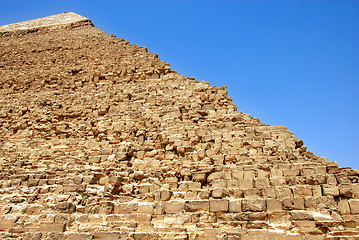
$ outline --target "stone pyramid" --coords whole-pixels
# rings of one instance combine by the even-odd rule
[[[306,150],[304,144],[283,126],[272,126],[261,123],[258,119],[237,111],[225,87],[216,87],[179,74],[144,47],[140,47],[95,28],[90,20],[73,13],[64,13],[58,15],[0,27],[0,168],[0,239],[139,239],[167,239],[188,240],[211,239],[222,240],[290,239],[294,240],[359,239],[359,171],[348,168],[339,168],[337,164]]]

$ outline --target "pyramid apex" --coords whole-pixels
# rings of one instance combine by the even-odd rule
[[[63,13],[49,16],[41,18],[25,21],[6,25],[0,26],[0,33],[15,32],[19,31],[34,30],[42,28],[51,28],[59,26],[75,25],[82,24],[86,25],[88,24],[92,25],[92,22],[87,18],[73,12],[65,12]]]

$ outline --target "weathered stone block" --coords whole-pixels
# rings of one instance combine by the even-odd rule
[[[96,232],[98,233],[94,233],[94,239],[105,240],[116,240],[121,239],[121,234],[119,233],[100,232]]]
[[[209,211],[210,206],[209,203],[211,201],[205,200],[195,200],[193,201],[187,201],[186,204],[186,211],[192,212],[201,211]]]
[[[65,230],[66,224],[64,223],[42,223],[41,225],[40,223],[39,231],[42,232],[64,232]]]
[[[0,218],[0,231],[6,231],[13,227],[15,223],[18,219],[20,217],[11,215],[5,215]]]
[[[282,204],[280,200],[276,199],[267,199],[267,210],[270,211],[281,211],[282,209]]]
[[[239,180],[244,178],[244,171],[237,170],[233,170],[235,171],[232,171],[232,178],[236,180]]]
[[[141,213],[137,213],[136,216],[136,222],[140,223],[144,223],[151,222],[152,218],[152,215],[151,214]]]
[[[284,198],[282,202],[282,205],[284,209],[293,210],[303,210],[304,208],[304,198]]]
[[[154,214],[153,213],[153,208],[154,210],[153,204],[149,203],[139,203],[138,206],[138,211],[137,209],[138,213]]]
[[[222,198],[226,196],[226,192],[225,189],[221,188],[216,188],[212,190],[212,197],[215,198]]]
[[[295,176],[299,176],[300,174],[300,170],[298,169],[288,169],[284,171],[283,170],[283,175],[288,177]]]
[[[351,199],[347,202],[349,202],[350,210],[351,214],[359,214],[359,199]]]
[[[228,200],[224,199],[214,199],[209,201],[209,206],[210,212],[228,212],[229,202]]]
[[[348,200],[346,199],[341,198],[338,203],[338,209],[341,214],[345,215],[350,214],[350,208]]]
[[[242,211],[255,211],[253,212],[265,211],[266,209],[266,201],[263,199],[244,199],[242,203]]]
[[[309,211],[299,210],[292,210],[294,211],[290,211],[291,216],[293,220],[314,220],[313,214]]]
[[[166,190],[162,190],[160,193],[160,197],[161,201],[167,201],[171,199],[169,198],[171,198],[173,194],[172,191]]]
[[[269,187],[270,183],[269,185],[269,179],[267,178],[257,178],[254,180],[254,184],[255,188],[260,189],[266,188]]]
[[[194,181],[205,182],[207,181],[207,177],[206,173],[196,173],[192,174],[192,180]]]
[[[209,174],[209,176],[207,177],[207,181],[210,182],[210,181],[223,179],[223,172],[216,172]]]
[[[229,203],[229,212],[232,213],[238,213],[242,212],[242,200],[230,200]]]
[[[326,196],[331,196],[335,197],[339,196],[339,190],[337,186],[333,186],[331,187],[323,187],[323,195]]]
[[[294,197],[301,197],[312,196],[312,191],[311,186],[307,185],[298,185],[300,186],[296,186],[292,188],[293,193]]]
[[[129,214],[137,212],[138,208],[138,203],[136,202],[132,202],[130,203],[125,203],[115,204],[114,209],[114,213],[117,214]]]
[[[168,214],[175,214],[182,213],[184,211],[185,207],[185,201],[165,201],[167,202],[163,202],[163,208],[165,213]]]

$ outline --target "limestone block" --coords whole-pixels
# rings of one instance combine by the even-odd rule
[[[211,159],[214,163],[214,164],[223,165],[224,160],[225,156],[223,155],[213,155],[212,154]],[[208,155],[208,150],[207,153]]]
[[[83,192],[85,191],[85,187],[84,185],[72,184],[64,184],[63,187],[63,191],[64,193],[77,192]]]
[[[56,204],[54,207],[54,209],[63,213],[71,213],[76,212],[76,206],[73,204],[69,202],[63,202]]]
[[[270,180],[271,185],[274,186],[280,186],[284,185],[286,181],[285,178],[281,177],[271,177]]]
[[[15,222],[17,221],[19,217],[18,216],[10,215],[4,215],[6,216],[1,216],[0,221],[0,231],[7,231],[14,226]]]
[[[207,190],[201,190],[199,191],[198,192],[198,197],[201,199],[209,199],[209,198],[211,194],[211,192]]]
[[[195,200],[193,201],[187,201],[186,204],[186,211],[192,212],[201,211],[209,211],[210,206],[209,203],[211,201],[205,200]]]
[[[163,202],[163,208],[165,213],[168,214],[178,214],[183,212],[185,208],[185,201],[165,201],[167,202]]]
[[[257,176],[254,175],[256,174],[255,171],[251,170],[247,171],[244,171],[244,173],[243,178],[246,179],[253,179]]]
[[[242,203],[242,211],[252,211],[256,212],[265,211],[266,209],[266,201],[263,199],[244,199]]]
[[[229,180],[228,182],[227,180],[227,185],[228,189],[239,189],[240,187],[240,180]]]
[[[223,172],[216,172],[209,174],[209,176],[207,177],[207,181],[210,182],[210,181],[223,179]]]
[[[278,199],[290,198],[293,197],[291,190],[292,189],[290,189],[286,187],[275,187],[275,190],[277,198]]]
[[[141,223],[151,222],[152,218],[152,215],[151,214],[141,213],[136,213],[136,222]]]
[[[156,215],[162,215],[164,214],[163,203],[161,202],[156,202],[154,205],[153,214]]]
[[[213,199],[209,201],[209,208],[210,212],[228,212],[229,202],[228,200],[224,199]]]
[[[232,171],[232,178],[236,180],[239,180],[244,178],[244,171],[237,170],[233,170],[235,171]]]
[[[288,169],[284,171],[283,170],[283,175],[288,177],[295,176],[299,176],[300,174],[300,169]]]
[[[117,214],[129,214],[137,212],[138,208],[138,203],[136,202],[130,202],[128,203],[123,203],[115,204],[114,207],[114,213]]]
[[[152,240],[161,239],[159,233],[146,233],[138,232],[137,234],[137,232],[133,234],[133,239],[136,240]],[[117,239],[119,239],[118,237]]]
[[[313,196],[318,197],[318,196],[322,196],[322,189],[320,185],[315,185],[312,187],[313,191],[312,189]]]
[[[290,212],[292,219],[297,221],[300,220],[300,221],[307,220],[314,220],[314,219],[313,215],[311,211],[297,210],[294,210],[290,211]]]
[[[304,198],[284,198],[282,202],[282,205],[284,209],[291,210],[303,210],[304,208]]]
[[[269,224],[281,229],[289,229],[289,228],[291,225],[291,217],[289,213],[279,212],[277,213],[270,213],[268,216],[268,222]]]
[[[242,189],[252,189],[253,187],[253,179],[241,179],[243,180],[239,180],[239,187],[237,188]]]
[[[163,190],[161,191],[160,192],[160,200],[162,201],[166,201],[170,200],[173,194],[172,191],[168,190]]]
[[[323,195],[325,196],[329,196],[338,197],[339,195],[339,190],[337,186],[332,186],[330,187],[323,187]]]
[[[93,235],[92,234],[80,233],[68,233],[70,234],[66,234],[66,239],[69,240],[89,240],[93,239]]]
[[[202,186],[200,182],[184,181],[179,183],[179,187],[178,190],[183,192],[191,190],[197,190],[201,189],[201,185]]]
[[[339,185],[339,190],[340,196],[342,196],[350,198],[353,196],[352,187],[353,186],[347,185]]]
[[[109,201],[103,201],[99,203],[99,207],[98,214],[111,214],[113,212],[114,208],[114,203]]]
[[[194,181],[205,182],[207,181],[207,177],[205,172],[201,173],[196,173],[192,174],[192,180]]]
[[[121,234],[119,233],[100,232],[96,232],[95,234],[94,232],[94,239],[105,240],[116,240],[121,239]]]
[[[227,188],[227,182],[229,181],[225,180],[214,180],[211,182],[211,186],[214,188]]]
[[[348,200],[346,199],[341,198],[338,203],[338,208],[339,212],[343,215],[346,215],[350,214],[350,208]]]
[[[268,178],[269,176],[269,172],[267,171],[262,170],[258,170],[257,173],[257,177],[260,178]]]
[[[296,186],[292,188],[293,193],[294,197],[301,197],[312,196],[312,191],[311,186],[307,185],[298,185],[300,186]]]
[[[270,171],[270,176],[273,177],[282,177],[283,175],[283,170],[281,169],[276,169],[272,168]]]
[[[351,214],[359,214],[359,199],[351,199],[347,202],[349,202],[350,210]]]
[[[327,177],[327,184],[332,185],[337,185],[337,181],[335,176],[332,174],[328,174]]]
[[[232,213],[238,213],[242,212],[242,207],[241,200],[230,200],[229,203],[229,212]]]
[[[269,179],[267,178],[256,178],[254,181],[254,187],[258,189],[261,189],[269,187],[270,183],[269,185]]]
[[[276,199],[267,199],[267,210],[270,211],[281,211],[282,209],[282,204],[280,200]]]
[[[216,188],[212,190],[212,197],[215,198],[222,198],[226,196],[226,192],[225,189],[221,188]]]
[[[253,221],[253,224],[255,228],[259,227],[259,226],[264,227],[268,224],[265,223],[260,221],[265,221],[267,216],[267,212],[249,212],[248,215],[249,221]],[[262,226],[260,225],[263,224]],[[255,226],[256,224],[257,226]]]
[[[317,175],[317,173],[315,168],[305,168],[301,169],[301,176],[314,176],[316,173]]]
[[[191,190],[197,190],[201,189],[201,185],[202,186],[200,182],[188,182],[188,189]]]
[[[64,232],[65,230],[66,224],[64,223],[42,223],[41,225],[40,223],[39,231],[42,232]]]

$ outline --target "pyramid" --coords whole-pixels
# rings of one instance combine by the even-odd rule
[[[97,29],[90,20],[74,13],[64,13],[48,17],[0,27],[0,169],[0,239],[174,239],[178,240],[221,239],[225,240],[288,239],[294,240],[359,239],[359,171],[348,168],[339,168],[337,164],[306,150],[306,146],[283,126],[270,126],[247,114],[239,112],[228,95],[226,87],[211,86],[207,82],[184,76],[171,69],[169,64],[160,60],[157,54]]]

